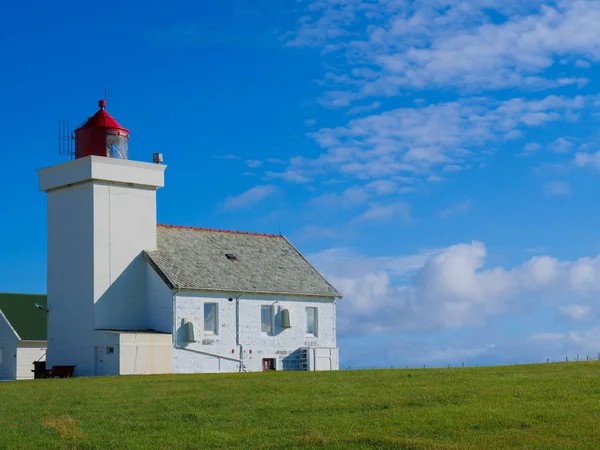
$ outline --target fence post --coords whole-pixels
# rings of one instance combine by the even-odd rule
[[[576,362],[577,361],[578,363],[579,359],[579,354],[577,354]]]

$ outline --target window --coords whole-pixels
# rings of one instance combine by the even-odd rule
[[[113,354],[114,352],[114,347],[108,346],[106,349],[106,354]]]
[[[217,334],[217,303],[204,303],[204,330],[205,334]]]
[[[272,307],[269,305],[262,305],[261,308],[261,330],[263,333],[272,334]]]
[[[306,307],[306,334],[312,336],[317,336],[318,321],[317,312],[317,307]]]

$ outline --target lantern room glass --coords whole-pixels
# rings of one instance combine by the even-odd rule
[[[128,136],[118,132],[107,131],[106,136],[106,145],[107,157],[121,159],[128,159]]]

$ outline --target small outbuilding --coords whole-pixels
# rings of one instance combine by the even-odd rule
[[[47,299],[46,295],[0,293],[0,380],[11,380],[34,379],[34,362],[45,360],[47,345],[47,315],[46,311]]]

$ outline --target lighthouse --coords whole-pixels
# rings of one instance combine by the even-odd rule
[[[164,165],[129,160],[129,131],[118,123],[106,110],[106,101],[100,100],[98,111],[74,132],[76,159],[39,170],[40,190],[47,193],[48,229],[47,282],[48,304],[48,339],[47,366],[60,365],[74,365],[77,377],[98,374],[98,364],[103,363],[97,349],[105,348],[111,332],[143,330],[145,325],[145,310],[144,305],[146,268],[142,252],[156,249],[156,191],[164,185]]]
[[[74,132],[75,140],[75,156],[77,159],[92,155],[110,157],[122,159],[128,159],[128,153],[129,131],[121,126],[106,110],[106,100],[101,100],[98,102],[99,110]]]

